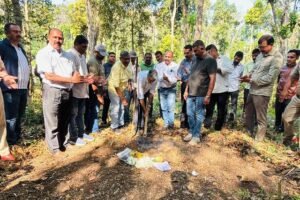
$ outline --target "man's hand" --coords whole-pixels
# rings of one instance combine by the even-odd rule
[[[190,72],[187,68],[183,67],[184,72],[188,75]]]
[[[186,89],[183,96],[186,101],[188,97],[188,91]]]
[[[14,76],[9,75],[5,75],[3,78],[3,81],[6,86],[10,89],[17,89],[18,87],[18,85],[16,81],[18,78]]]
[[[84,82],[84,77],[80,75],[81,74],[77,71],[76,70],[71,78],[71,83],[80,83]]]
[[[210,96],[205,96],[204,100],[204,104],[207,105],[210,103]]]
[[[169,82],[169,80],[167,76],[166,77],[165,73],[163,73],[163,79]]]
[[[88,83],[89,84],[93,84],[94,82],[94,75],[92,74],[90,75],[89,75],[85,77],[84,78],[84,82]]]
[[[104,99],[102,95],[98,94],[97,93],[97,98],[100,104],[103,105],[104,103]]]
[[[248,82],[249,83],[251,79],[251,76],[245,75],[246,76],[242,76],[240,79],[241,82]]]
[[[128,106],[128,103],[125,97],[122,97],[121,100],[122,105],[124,106]]]

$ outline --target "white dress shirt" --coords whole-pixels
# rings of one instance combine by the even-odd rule
[[[239,63],[237,66],[232,66],[234,67],[233,71],[229,74],[228,78],[229,82],[229,92],[234,92],[239,90],[240,82],[240,78],[242,77],[243,71],[243,65]]]
[[[218,68],[219,69],[221,70],[221,73],[218,72],[216,75],[216,80],[214,88],[212,93],[221,93],[228,92],[229,88],[228,77],[229,73],[233,71],[234,69],[231,61],[228,57],[224,56],[221,56],[216,59]]]
[[[75,70],[75,66],[73,60],[73,56],[69,53],[62,50],[61,53],[57,52],[49,43],[47,46],[42,49],[37,53],[36,60],[37,65],[38,69],[38,73],[40,74],[43,81],[43,83],[45,83],[52,87],[64,89],[71,89],[73,85],[72,83],[59,83],[48,80],[45,76],[45,73],[53,73],[60,76],[68,78],[72,77],[72,75]]]
[[[79,72],[81,76],[87,76],[88,74],[88,72],[86,60],[85,56],[80,54],[76,49],[72,48],[71,49],[67,51],[72,54],[74,58],[73,60],[75,65],[75,69]],[[73,96],[73,97],[81,99],[84,98],[89,98],[88,85],[87,83],[76,83],[78,84],[74,84],[72,88]]]
[[[155,81],[151,83],[149,83],[148,79],[148,75],[149,71],[142,71],[138,73],[137,82],[137,95],[138,99],[144,99],[144,95],[149,91],[150,91],[150,93],[154,95],[155,94],[156,84],[157,86],[157,81]]]
[[[168,88],[176,86],[176,85],[178,78],[177,76],[178,64],[174,63],[176,62],[171,62],[168,66],[165,62],[161,62],[155,66],[155,70],[157,71],[158,75],[158,87],[161,88]],[[169,81],[167,81],[163,79],[164,73],[166,77],[167,76]]]
[[[27,58],[26,57],[22,51],[20,47],[14,46],[17,53],[18,59],[18,89],[28,89],[28,86],[30,74],[30,69]]]

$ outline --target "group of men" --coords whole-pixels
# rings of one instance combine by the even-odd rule
[[[116,54],[112,52],[107,53],[104,44],[96,45],[93,53],[87,62],[86,57],[88,41],[85,36],[79,35],[75,38],[73,48],[67,51],[62,48],[64,37],[61,29],[51,28],[48,35],[48,44],[38,52],[36,56],[37,72],[42,80],[43,100],[43,110],[45,129],[45,138],[49,151],[54,154],[65,151],[70,145],[82,146],[95,138],[89,133],[99,133],[99,107],[103,104],[102,124],[107,125],[108,112],[110,109],[110,129],[117,134],[122,133],[122,128],[133,120],[136,128],[142,130],[147,124],[146,117],[153,121],[153,98],[157,91],[160,107],[160,114],[164,121],[163,130],[174,130],[177,83],[180,82],[180,87],[182,106],[180,120],[180,127],[189,129],[189,134],[182,139],[192,145],[200,143],[202,122],[207,129],[212,125],[215,107],[217,103],[217,117],[213,128],[218,131],[222,129],[224,123],[236,121],[240,83],[244,84],[244,107],[246,127],[250,135],[258,141],[262,141],[265,137],[267,126],[267,110],[275,81],[279,79],[276,97],[276,131],[286,131],[286,142],[290,141],[293,134],[292,125],[294,120],[299,116],[300,98],[300,89],[297,85],[300,70],[297,60],[300,52],[296,50],[289,50],[287,58],[287,64],[283,66],[283,57],[274,47],[274,38],[269,35],[262,36],[258,42],[258,49],[253,50],[252,55],[253,62],[243,66],[241,62],[244,56],[241,51],[236,52],[233,62],[225,56],[220,55],[216,46],[212,44],[207,46],[200,40],[195,41],[193,45],[185,45],[184,50],[185,59],[178,66],[173,60],[173,51],[168,51],[164,54],[158,50],[155,54],[157,64],[152,63],[152,53],[145,53],[143,63],[139,64],[137,55],[134,51],[130,52],[124,51],[120,52],[120,59],[116,63]],[[21,30],[19,26],[13,23],[7,23],[4,28],[7,38],[0,43],[0,56],[2,60],[0,64],[1,93],[0,100],[0,109],[5,111],[0,113],[0,152],[1,160],[14,160],[8,149],[8,144],[13,145],[17,143],[21,135],[21,119],[25,111],[28,92],[30,69],[26,54],[20,43],[21,35]],[[131,112],[130,104],[134,105],[134,112]],[[103,64],[107,55],[108,62]],[[257,124],[257,132],[253,131]]]

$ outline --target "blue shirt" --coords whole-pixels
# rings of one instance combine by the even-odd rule
[[[110,76],[111,69],[113,65],[114,64],[108,62],[104,64],[105,77],[108,78],[109,74]]]
[[[185,60],[184,58],[180,64],[179,68],[177,72],[177,76],[182,80],[180,81],[186,82],[188,79],[190,75],[190,72],[192,60],[193,59],[189,60],[185,58]]]

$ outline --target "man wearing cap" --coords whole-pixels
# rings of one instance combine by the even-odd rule
[[[132,82],[127,85],[129,86],[125,89],[124,94],[126,99],[128,103],[128,107],[127,105],[124,109],[124,122],[125,124],[129,124],[130,122],[130,105],[132,100],[135,99],[136,93],[136,89],[137,75],[139,71],[140,73],[140,69],[138,65],[138,59],[137,55],[135,51],[132,51],[129,53],[131,62],[130,63],[128,68],[131,70],[133,79],[132,78]]]
[[[64,39],[62,31],[53,27],[49,32],[48,40],[49,42],[47,46],[42,49],[37,53],[36,60],[38,71],[42,78],[43,84],[43,109],[46,137],[45,135],[46,142],[51,153],[55,154],[66,150],[66,136],[68,132],[68,127],[71,115],[72,97],[72,93],[71,91],[73,84],[84,82],[83,78],[78,71],[75,70],[75,66],[72,55],[70,53],[63,51],[62,46]]]
[[[116,62],[114,66],[112,68],[110,75],[108,79],[108,87],[109,97],[111,101],[110,111],[111,119],[111,129],[116,133],[120,133],[119,128],[120,128],[125,125],[124,124],[124,107],[128,106],[128,103],[124,95],[124,91],[132,82],[133,76],[132,71],[129,67],[130,60],[130,56],[128,52],[127,51],[123,51],[120,55],[120,61]]]
[[[143,130],[144,122],[144,117],[142,116],[147,116],[149,113],[150,109],[150,105],[152,104],[155,91],[157,83],[157,74],[156,70],[151,70],[147,71],[142,71],[138,73],[137,82],[137,96],[139,103],[139,108],[135,109],[134,118],[134,124],[139,128]]]
[[[103,64],[104,57],[107,56],[105,45],[100,44],[96,46],[95,47],[94,54],[89,60],[87,64],[89,74],[94,76],[95,82],[89,86],[89,98],[86,103],[85,123],[86,129],[86,133],[94,133],[99,132],[99,123],[98,118],[99,108],[100,104],[103,104],[104,102],[102,91],[102,87],[106,84],[105,76],[105,72]]]

